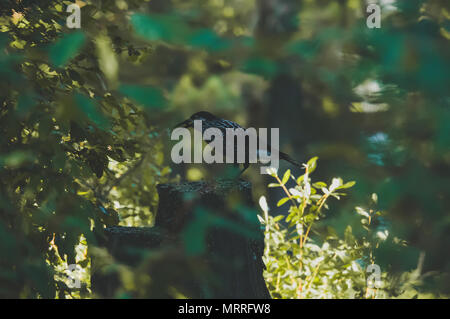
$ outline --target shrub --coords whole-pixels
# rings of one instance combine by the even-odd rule
[[[313,182],[310,177],[317,165],[317,156],[304,165],[305,173],[296,179],[288,169],[280,179],[275,169],[268,172],[275,178],[278,183],[271,183],[268,187],[281,187],[287,196],[278,201],[278,207],[289,202],[289,208],[286,215],[270,216],[265,196],[260,197],[260,205],[264,214],[258,218],[265,228],[265,249],[263,258],[266,268],[264,275],[270,292],[273,298],[356,298],[423,297],[416,288],[421,282],[420,268],[423,261],[423,254],[419,259],[419,266],[413,272],[395,273],[390,271],[390,267],[384,267],[383,272],[377,262],[377,256],[384,247],[395,245],[399,249],[407,249],[406,243],[398,238],[390,238],[389,225],[382,212],[376,209],[378,198],[377,194],[372,194],[369,209],[356,207],[354,217],[360,216],[359,230],[354,232],[351,225],[346,226],[343,238],[339,236],[334,228],[321,224],[328,216],[330,199],[339,199],[347,194],[343,193],[356,183],[352,181],[345,184],[341,178],[333,178],[330,185],[320,181]],[[286,187],[290,179],[296,182],[293,188]]]

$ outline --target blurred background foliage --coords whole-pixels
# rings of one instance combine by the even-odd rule
[[[309,239],[321,245],[327,236],[348,237],[348,226],[353,225],[353,233],[362,227],[355,207],[366,213],[373,193],[377,194],[377,212],[385,216],[390,238],[402,239],[402,246],[385,244],[378,251],[376,262],[392,281],[409,282],[387,296],[421,297],[449,295],[450,286],[450,195],[450,98],[448,90],[450,82],[450,3],[445,0],[380,0],[382,21],[380,30],[366,28],[368,1],[360,0],[182,0],[97,0],[75,1],[81,8],[81,29],[68,29],[66,8],[72,1],[50,0],[1,0],[0,9],[0,297],[67,298],[93,297],[89,283],[90,255],[99,255],[120,271],[123,285],[117,297],[152,296],[144,266],[133,271],[111,260],[106,251],[96,248],[96,239],[105,225],[152,226],[158,202],[155,184],[183,179],[194,180],[213,178],[224,168],[196,164],[175,166],[171,161],[169,128],[197,111],[206,110],[249,127],[279,127],[281,149],[300,161],[316,156],[320,158],[320,169],[315,173],[317,180],[329,181],[333,175],[356,181],[346,198],[329,207],[327,214],[316,223]],[[281,188],[266,188],[272,177],[259,175],[259,169],[250,169],[243,176],[253,182],[255,200],[265,193],[271,208],[285,195]],[[71,289],[66,275],[69,264],[78,264],[81,289]],[[174,297],[182,297],[176,288],[158,279],[159,289]],[[309,297],[371,297],[371,294],[335,294],[309,295]],[[273,216],[286,212],[280,207],[270,211]],[[308,297],[289,293],[273,297]],[[304,171],[292,167],[293,175],[300,176]],[[407,281],[408,274],[415,271],[414,279]]]

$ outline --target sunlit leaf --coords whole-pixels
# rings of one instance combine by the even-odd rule
[[[356,184],[356,182],[355,181],[351,181],[349,182],[348,182],[336,188],[337,189],[343,189],[350,188]]]
[[[318,157],[314,157],[310,159],[307,163],[308,169],[308,173],[313,173],[317,166],[317,163]]]
[[[282,206],[282,205],[288,201],[290,199],[287,197],[283,197],[285,198],[280,199],[277,204],[278,207]]]
[[[282,183],[283,185],[287,183],[289,179],[291,172],[289,168],[284,174],[283,176]]]

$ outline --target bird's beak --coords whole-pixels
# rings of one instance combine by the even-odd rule
[[[175,126],[174,127],[173,129],[180,127],[182,127],[186,128],[191,127],[193,126],[193,122],[190,118],[180,123]]]

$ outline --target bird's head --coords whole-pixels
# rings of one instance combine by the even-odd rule
[[[187,128],[192,127],[195,120],[199,120],[203,121],[204,120],[208,121],[209,120],[213,120],[217,118],[217,117],[210,113],[206,111],[201,111],[196,113],[195,113],[188,119],[176,125],[174,128],[181,127]]]

